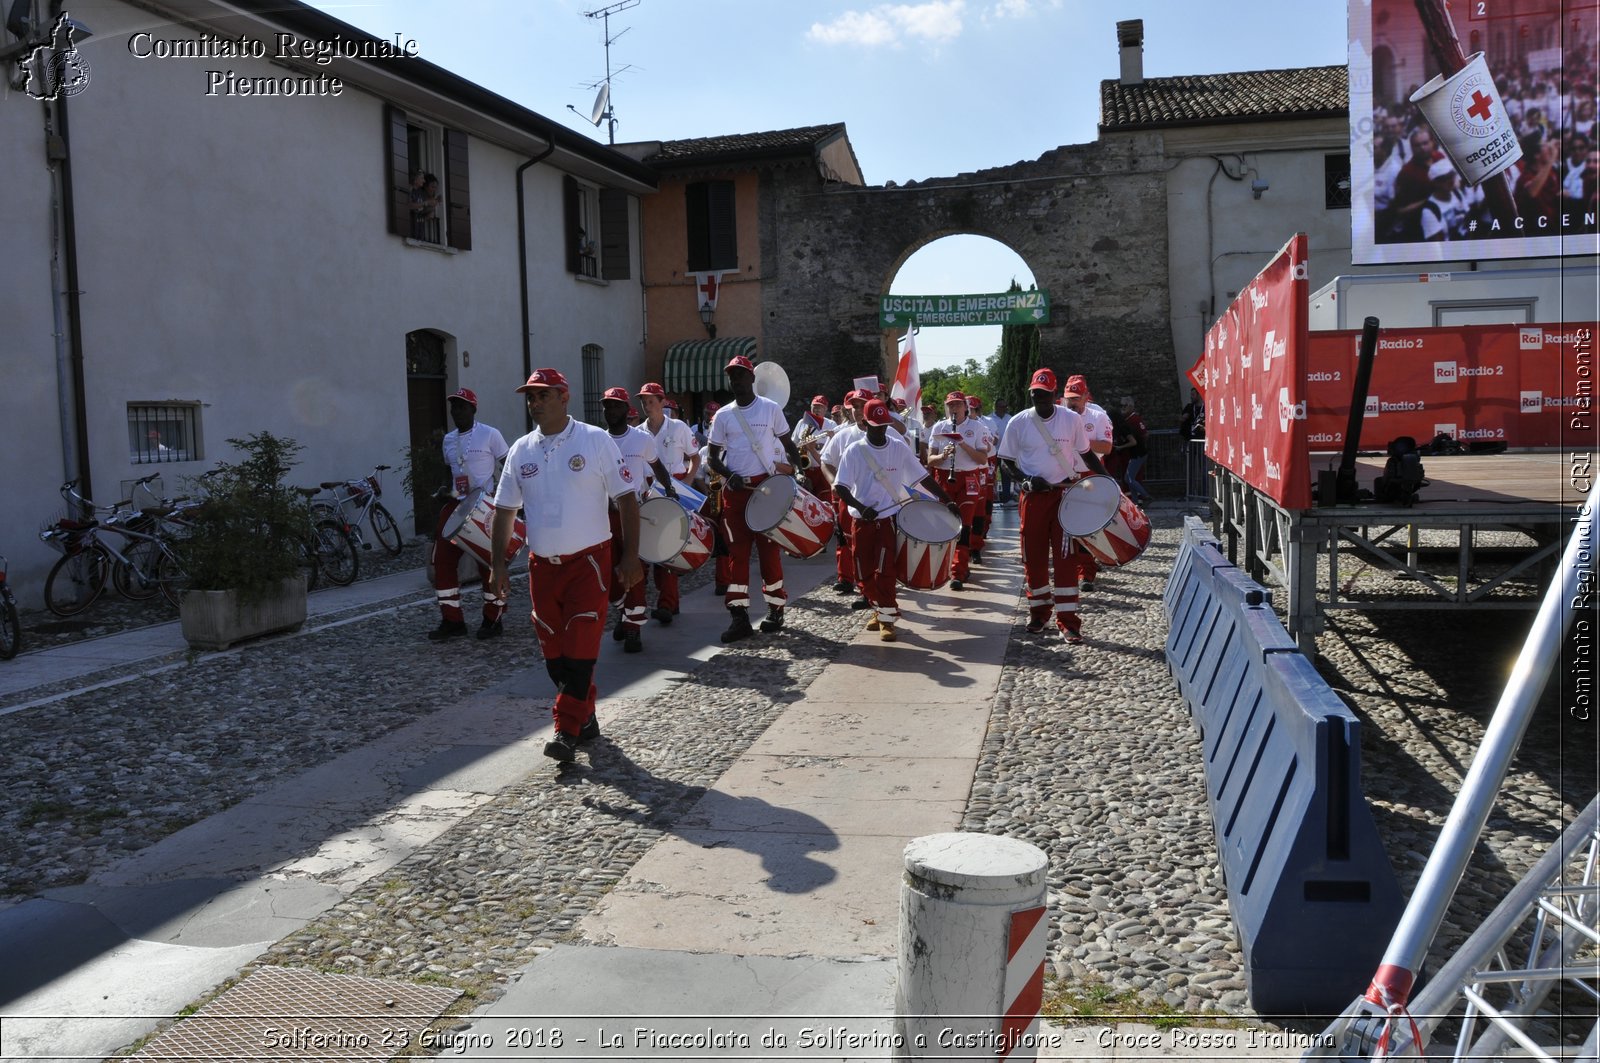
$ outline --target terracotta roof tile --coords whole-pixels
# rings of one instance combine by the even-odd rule
[[[1339,117],[1348,113],[1347,69],[1342,65],[1274,70],[1151,78],[1138,85],[1125,85],[1117,80],[1101,81],[1101,131],[1124,131],[1163,127],[1263,121],[1291,118]]]
[[[642,160],[649,165],[675,165],[753,157],[767,157],[787,155],[808,155],[824,140],[845,130],[843,122],[789,129],[743,134],[715,136],[662,142],[658,152]]]

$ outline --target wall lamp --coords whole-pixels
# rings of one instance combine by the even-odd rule
[[[716,336],[716,327],[714,321],[715,310],[709,300],[703,302],[699,310],[699,317],[707,332],[709,338],[714,340]]]

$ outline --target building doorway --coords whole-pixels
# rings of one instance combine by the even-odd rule
[[[441,442],[447,431],[446,402],[448,373],[447,342],[443,335],[429,330],[417,330],[406,335],[406,369],[414,534],[431,536],[436,527],[441,504],[433,495],[447,481]]]

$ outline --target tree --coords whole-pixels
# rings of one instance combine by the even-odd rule
[[[1011,410],[1016,411],[1028,405],[1028,385],[1033,372],[1040,366],[1039,328],[1035,325],[1004,325],[1002,329],[1000,349],[993,361],[991,383],[995,398],[1005,400]],[[1008,292],[1022,292],[1020,285],[1014,278]]]

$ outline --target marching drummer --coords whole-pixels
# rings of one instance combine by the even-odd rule
[[[956,545],[950,589],[961,590],[968,579],[973,552],[979,552],[979,563],[983,544],[982,472],[986,469],[992,444],[986,426],[970,417],[967,397],[958,390],[948,394],[945,401],[947,416],[933,426],[930,443],[930,462],[935,468],[936,478],[960,507],[962,530]]]
[[[491,539],[494,585],[503,597],[508,588],[506,554],[517,507],[525,507],[529,557],[529,583],[535,628],[548,673],[558,688],[554,706],[555,733],[543,753],[562,764],[574,761],[578,744],[600,736],[595,710],[597,691],[592,679],[607,607],[612,538],[607,520],[608,500],[615,500],[622,532],[622,546],[617,577],[626,589],[643,579],[638,552],[639,512],[636,482],[608,433],[568,416],[569,387],[563,373],[537,368],[521,388],[536,428],[514,444],[500,478]]]
[[[666,497],[676,498],[675,482],[658,456],[655,437],[642,427],[630,426],[627,422],[631,398],[624,387],[611,387],[603,393],[601,405],[608,432],[622,457],[638,496],[642,498],[653,482],[659,484]],[[624,652],[635,653],[642,650],[641,628],[647,616],[647,589],[645,579],[626,587],[614,575],[611,586],[611,599],[622,603],[622,616],[613,631],[613,641],[622,641]],[[618,508],[614,503],[610,510],[610,520],[613,539],[613,573],[620,567],[622,560],[622,530]]]
[[[456,427],[443,438],[443,453],[453,481],[445,491],[449,496],[440,513],[432,551],[434,586],[441,615],[440,626],[428,633],[429,640],[440,641],[467,635],[467,629],[462,608],[459,580],[460,548],[443,532],[460,505],[475,505],[478,493],[488,491],[491,495],[508,447],[500,431],[476,420],[477,400],[474,391],[461,387],[448,398],[449,413]],[[476,634],[480,640],[501,636],[505,599],[489,581],[487,569],[479,565],[483,578],[482,622]]]
[[[845,396],[843,420],[822,450],[821,459],[825,474],[831,482],[836,476],[843,453],[848,446],[864,437],[863,408],[872,395],[864,390],[850,390]],[[852,533],[853,519],[846,504],[835,495],[833,499],[836,518],[836,562],[837,580],[834,590],[842,595],[856,591],[856,572],[853,556]],[[864,609],[871,605],[863,595],[852,604],[853,609]]]
[[[1103,460],[1113,451],[1113,422],[1108,412],[1094,401],[1085,377],[1079,373],[1068,377],[1063,390],[1063,404],[1083,418],[1090,439],[1091,449]],[[1078,554],[1080,570],[1080,591],[1094,591],[1098,565],[1091,554],[1075,542],[1071,549]]]
[[[801,456],[807,488],[821,500],[832,503],[831,485],[823,471],[821,461],[821,450],[838,426],[828,415],[828,403],[825,395],[817,395],[813,399],[807,413],[802,416],[793,433],[794,442]]]
[[[673,405],[659,382],[648,382],[640,387],[636,400],[646,413],[643,427],[653,436],[659,460],[672,480],[679,483],[691,483],[695,479],[700,461],[698,446],[687,423],[666,414]],[[650,615],[660,624],[669,625],[680,610],[679,576],[671,568],[655,564],[651,568],[657,590],[657,605]]]
[[[763,579],[762,594],[769,611],[760,624],[761,631],[770,633],[782,630],[787,593],[784,588],[781,552],[775,541],[750,532],[745,511],[755,487],[772,475],[792,475],[800,463],[782,407],[754,391],[754,366],[746,357],[736,356],[724,367],[735,401],[717,411],[709,431],[709,466],[723,479],[721,519],[729,550],[726,605],[731,615],[730,627],[720,637],[727,644],[747,637],[753,632],[749,619],[750,551],[755,546]],[[772,461],[774,442],[780,445],[787,461]]]
[[[853,548],[858,584],[875,611],[866,629],[879,632],[881,641],[895,642],[895,628],[900,618],[896,597],[896,562],[897,542],[895,516],[910,498],[907,488],[920,482],[954,513],[961,511],[900,435],[889,432],[891,413],[881,400],[874,399],[864,405],[865,434],[845,449],[834,482],[836,494],[851,509],[854,520]]]
[[[1043,367],[1035,372],[1030,382],[1031,409],[1018,413],[1009,421],[999,449],[1000,460],[1023,491],[1019,502],[1021,550],[1030,612],[1027,632],[1042,632],[1054,607],[1056,623],[1068,644],[1083,642],[1078,604],[1079,564],[1063,539],[1058,509],[1064,487],[1087,471],[1103,472],[1104,467],[1093,450],[1082,418],[1070,408],[1056,405],[1056,378],[1052,370]]]

